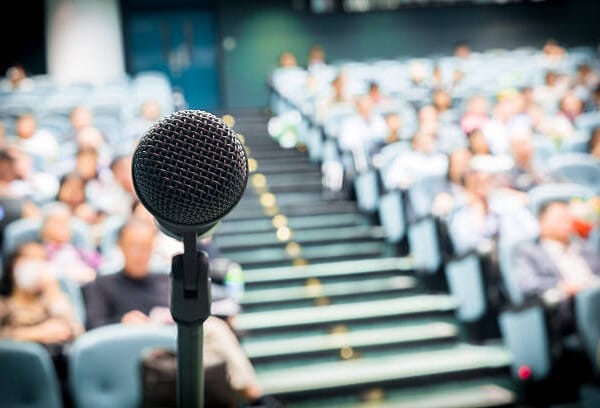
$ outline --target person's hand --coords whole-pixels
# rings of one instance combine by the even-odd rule
[[[585,288],[582,284],[566,281],[561,281],[559,284],[559,289],[566,293],[570,296],[574,296],[575,295],[583,289]]]
[[[128,312],[124,315],[123,316],[121,320],[121,323],[126,324],[143,324],[150,323],[151,321],[149,317],[140,311],[138,310],[133,310]]]
[[[41,336],[40,341],[47,344],[54,344],[63,343],[71,339],[73,335],[71,327],[65,322],[58,319],[51,319],[41,324],[40,328],[40,332]]]

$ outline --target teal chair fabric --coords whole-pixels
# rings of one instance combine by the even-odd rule
[[[475,252],[461,259],[449,261],[445,270],[450,294],[457,300],[458,304],[457,316],[461,321],[468,322],[474,322],[482,318],[486,312],[486,298],[482,272],[479,259]]]
[[[409,225],[407,233],[410,250],[413,258],[416,270],[431,274],[437,271],[441,263],[441,256],[439,242],[434,217],[427,217]]]
[[[81,323],[85,328],[86,317],[86,313],[85,304],[82,293],[81,288],[79,284],[65,277],[59,277],[59,283],[62,290],[67,296],[72,304],[74,309],[75,315],[79,323]]]
[[[44,347],[36,343],[18,342],[7,340],[0,340],[0,405],[4,408],[59,408],[63,407],[57,376],[50,356]]]
[[[42,226],[42,220],[37,218],[33,219],[24,218],[14,221],[6,226],[3,244],[3,254],[9,254],[22,244],[31,241],[40,241],[39,233]],[[71,225],[73,233],[71,241],[76,246],[87,249],[93,249],[94,246],[88,226],[82,221],[73,218]]]
[[[380,195],[378,183],[378,175],[376,170],[369,169],[355,176],[354,183],[355,191],[357,200],[357,204],[360,210],[369,213],[374,213],[377,209]]]
[[[535,380],[542,380],[549,375],[551,368],[551,354],[546,329],[546,325],[544,313],[542,306],[533,306],[524,310],[512,311],[506,311],[501,314],[499,318],[499,324],[501,333],[504,343],[508,348],[512,355],[512,373],[515,378],[518,378],[519,367],[526,366],[531,370],[531,378]]]
[[[148,348],[166,348],[172,350],[176,350],[176,327],[152,326],[127,326],[118,324],[103,327],[87,332],[74,342],[69,353],[69,385],[75,406],[81,408],[91,407],[98,408],[139,408],[141,401],[141,388],[140,365],[142,354]]]
[[[579,198],[588,199],[594,195],[594,190],[586,186],[572,183],[550,183],[538,186],[532,189],[528,192],[529,204],[528,206],[533,214],[537,214],[541,206],[550,201],[566,201],[572,198]]]
[[[379,212],[382,228],[383,226],[386,241],[393,243],[398,243],[404,236],[406,232],[406,224],[401,192],[397,190],[388,193],[381,197],[379,204]]]
[[[592,188],[595,191],[600,191],[600,164],[598,160],[585,153],[566,153],[553,157],[548,163],[548,172],[558,180],[571,182]]]
[[[575,298],[576,322],[577,331],[582,342],[586,353],[593,368],[596,373],[600,373],[599,359],[600,333],[600,322],[598,319],[598,311],[600,311],[600,285],[578,293]]]

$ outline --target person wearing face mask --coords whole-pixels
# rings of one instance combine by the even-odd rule
[[[61,290],[57,280],[53,277],[46,259],[46,254],[42,245],[32,242],[21,245],[6,261],[5,268],[2,280],[0,302],[0,338],[8,338],[13,340],[38,342],[44,345],[55,345],[67,343],[83,332],[83,327],[76,319],[72,305]]]

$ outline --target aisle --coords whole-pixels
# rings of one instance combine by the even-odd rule
[[[243,312],[236,321],[236,327],[245,334],[243,345],[256,368],[260,381],[266,392],[276,395],[291,407],[325,406],[330,407],[373,406],[390,407],[475,407],[510,406],[515,399],[508,370],[511,357],[501,344],[472,345],[462,341],[459,324],[454,318],[455,300],[445,294],[427,294],[413,272],[410,257],[398,257],[394,248],[383,241],[381,228],[370,224],[369,218],[361,215],[353,201],[328,200],[322,195],[319,166],[311,162],[305,153],[282,149],[267,134],[267,117],[258,112],[237,112],[235,128],[244,138],[249,154],[250,177],[246,194],[236,209],[224,219],[214,238],[224,255],[242,264],[245,272],[246,293],[243,302]]]

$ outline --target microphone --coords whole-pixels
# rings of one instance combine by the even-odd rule
[[[143,205],[154,217],[159,228],[168,235],[183,241],[184,252],[172,258],[170,310],[178,328],[177,343],[177,407],[202,407],[204,400],[204,386],[202,364],[203,322],[210,316],[211,302],[208,258],[205,253],[197,250],[197,236],[211,233],[221,219],[237,205],[247,186],[248,168],[245,150],[234,131],[215,116],[207,112],[196,110],[184,110],[173,113],[158,122],[143,135],[133,155],[132,164],[132,173],[135,192]]]
[[[183,110],[167,116],[152,127],[143,135],[134,153],[132,161],[132,173],[135,192],[143,205],[155,218],[160,229],[167,234],[180,240],[185,233],[193,232],[199,235],[210,233],[222,218],[234,208],[241,198],[247,185],[248,173],[247,157],[243,146],[233,130],[211,113],[198,110]]]

